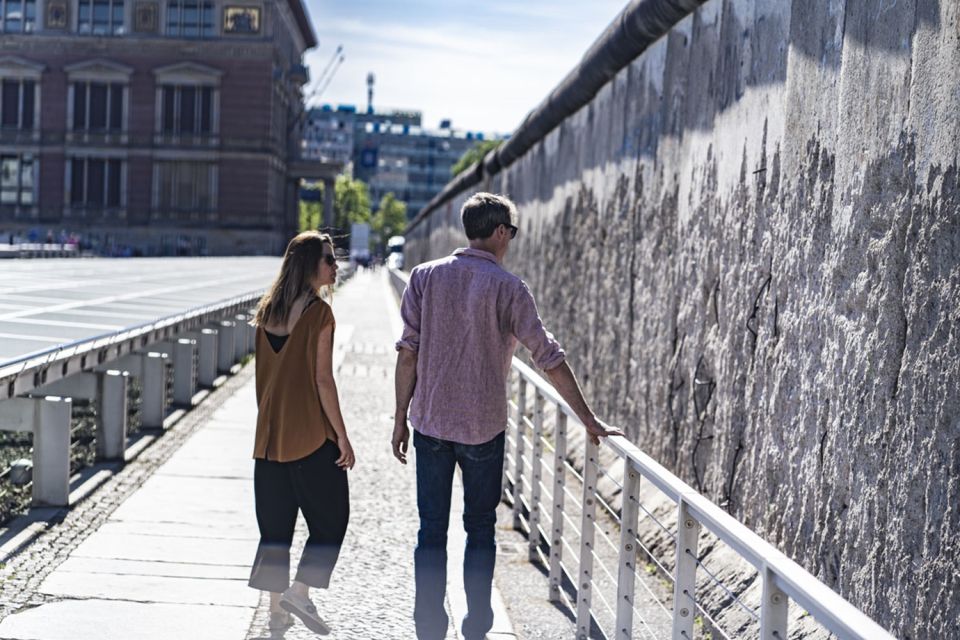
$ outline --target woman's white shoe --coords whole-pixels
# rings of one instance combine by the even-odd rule
[[[320,617],[315,606],[309,599],[290,590],[286,590],[282,595],[280,601],[280,606],[286,611],[292,614],[300,619],[308,629],[320,635],[326,635],[330,633],[330,629],[324,621]]]

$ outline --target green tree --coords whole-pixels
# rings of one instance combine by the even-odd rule
[[[393,193],[389,192],[382,197],[377,212],[372,216],[371,229],[376,238],[377,248],[383,253],[388,239],[393,236],[402,234],[407,224],[407,205],[402,201],[398,200]]]
[[[335,184],[334,226],[349,233],[351,223],[370,223],[372,215],[368,189],[364,182],[342,175],[337,177]]]
[[[451,174],[455,176],[470,167],[473,163],[481,161],[489,151],[498,147],[502,142],[502,140],[483,140],[477,142],[473,147],[469,148],[451,168]]]
[[[299,230],[301,231],[318,229],[322,223],[322,201],[323,187],[322,183],[307,183],[303,185],[303,191],[309,193],[306,199],[299,200]]]

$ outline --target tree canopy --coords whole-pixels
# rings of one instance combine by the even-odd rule
[[[372,215],[369,192],[364,182],[342,175],[337,177],[335,184],[334,226],[349,233],[351,223],[370,223]]]
[[[451,168],[452,175],[456,176],[463,171],[468,168],[475,162],[481,161],[488,152],[501,144],[503,140],[483,140],[477,142],[473,147],[469,148]]]
[[[377,212],[372,216],[371,229],[379,237],[378,244],[382,249],[390,237],[402,234],[407,224],[407,205],[402,201],[398,200],[393,193],[389,192],[382,197]]]

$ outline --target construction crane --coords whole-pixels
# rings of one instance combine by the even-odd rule
[[[329,85],[343,61],[344,63],[345,58],[342,45],[338,45],[333,55],[317,79],[314,88],[305,95],[303,104],[307,105],[312,100],[320,97]]]

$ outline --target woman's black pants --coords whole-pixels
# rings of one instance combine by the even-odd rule
[[[334,464],[340,454],[335,442],[329,441],[305,458],[288,462],[279,462],[260,459],[255,460],[254,480],[256,512],[261,537],[248,585],[256,589],[275,592],[285,591],[289,585],[290,548],[292,544],[298,510],[303,513],[309,532],[295,579],[311,587],[327,588],[338,557],[349,519],[349,500],[347,472]]]

